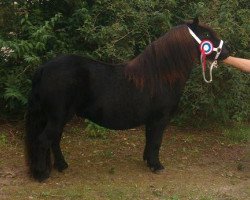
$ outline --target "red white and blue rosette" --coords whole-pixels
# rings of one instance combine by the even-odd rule
[[[203,40],[200,44],[200,49],[201,53],[203,50],[207,56],[208,55],[212,53],[213,51],[213,43],[209,40]]]

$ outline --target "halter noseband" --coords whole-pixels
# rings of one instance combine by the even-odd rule
[[[218,66],[217,61],[217,60],[220,55],[224,41],[223,43],[223,40],[220,40],[220,43],[218,47],[216,48],[213,47],[213,43],[211,41],[207,40],[205,40],[201,41],[197,35],[188,27],[189,32],[192,36],[197,42],[200,46],[199,49],[201,53],[200,60],[201,60],[202,68],[203,77],[205,82],[207,83],[211,83],[212,81],[212,72],[213,68]],[[210,80],[207,80],[205,76],[206,66],[206,56],[212,53],[214,50],[216,53],[214,60],[210,66]]]

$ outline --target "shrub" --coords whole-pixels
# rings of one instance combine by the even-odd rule
[[[0,5],[0,107],[1,115],[24,114],[28,94],[31,86],[31,76],[37,66],[59,54],[74,53],[109,62],[120,62],[130,59],[138,54],[150,43],[171,28],[184,20],[192,18],[198,14],[202,21],[212,26],[231,46],[232,55],[249,58],[249,39],[250,35],[249,26],[249,4],[247,0],[213,1],[198,0],[187,3],[181,0],[162,1],[156,0],[147,1],[135,0],[128,1],[124,0],[107,0],[85,1],[75,0],[71,1],[63,0],[48,1],[42,0],[17,1],[3,0]],[[200,67],[195,67],[185,90],[180,104],[179,115],[175,120],[182,123],[191,119],[196,122],[200,119],[212,121],[227,122],[232,120],[239,121],[249,121],[249,103],[250,97],[249,76],[230,68],[221,66],[214,73],[214,82],[208,85],[203,82]]]

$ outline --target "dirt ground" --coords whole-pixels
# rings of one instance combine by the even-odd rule
[[[177,200],[245,200],[250,199],[250,147],[249,143],[236,144],[227,140],[220,131],[210,131],[185,128],[169,127],[166,131],[160,155],[165,168],[164,172],[159,174],[152,174],[142,160],[142,155],[144,144],[144,137],[143,128],[134,129],[125,131],[113,131],[108,134],[106,139],[90,139],[84,131],[81,121],[74,121],[65,128],[62,146],[65,157],[70,167],[62,173],[53,170],[50,178],[42,183],[36,182],[28,176],[27,168],[24,157],[24,147],[22,138],[23,132],[22,125],[10,123],[0,123],[0,134],[5,135],[7,140],[2,137],[0,144],[0,200],[31,199],[72,199],[103,200],[108,199],[115,200],[122,199]]]

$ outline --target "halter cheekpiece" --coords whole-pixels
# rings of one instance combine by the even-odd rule
[[[192,36],[197,42],[199,45],[199,49],[201,53],[200,58],[200,59],[202,66],[202,70],[204,81],[207,83],[211,83],[212,81],[212,72],[213,68],[218,66],[217,61],[218,58],[221,52],[223,44],[223,40],[220,40],[219,46],[216,49],[213,44],[210,40],[208,40],[206,39],[201,41],[197,35],[188,27],[189,32]],[[216,52],[216,56],[215,56],[214,60],[210,66],[210,80],[207,80],[205,76],[206,68],[207,64],[206,63],[206,56],[211,54],[214,50]]]

